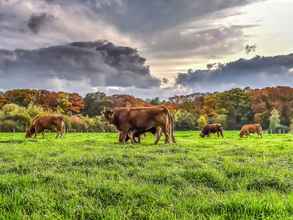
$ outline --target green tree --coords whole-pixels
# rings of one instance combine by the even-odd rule
[[[201,130],[206,124],[207,126],[207,120],[205,116],[201,115],[198,119],[197,121],[199,129],[200,128]]]
[[[274,130],[281,125],[280,120],[280,114],[278,110],[274,108],[271,113],[271,115],[269,120],[270,124],[269,122],[269,128],[273,130]]]
[[[289,129],[292,134],[293,132],[293,117],[290,122],[290,126]]]
[[[97,93],[91,93],[87,94],[85,98],[84,97],[85,107],[83,111],[83,114],[91,117],[99,115],[101,115],[101,114],[105,107],[106,108],[111,107],[112,103],[111,99],[104,93],[100,92],[95,92]]]
[[[225,114],[218,114],[214,120],[214,123],[218,123],[221,124],[225,129],[227,126],[227,115]]]
[[[24,107],[21,107],[15,104],[5,104],[0,112],[0,130],[3,131],[22,131],[30,124],[31,118]]]
[[[182,110],[175,112],[175,128],[178,130],[191,130],[195,129],[196,125],[196,120],[195,115],[187,111]]]
[[[148,102],[153,105],[160,105],[162,103],[159,97],[156,97],[156,98],[145,100]]]
[[[246,91],[241,89],[232,89],[232,90],[220,93],[217,94],[216,112],[219,114],[226,112],[227,118],[226,122],[229,129],[238,129],[244,124],[251,123],[253,120],[253,114],[250,97]]]

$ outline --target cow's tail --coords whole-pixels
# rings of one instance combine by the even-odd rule
[[[64,118],[65,117],[62,117],[61,124],[62,130],[62,134],[61,134],[64,138],[64,136],[66,132],[66,124]]]
[[[163,108],[165,109],[167,113],[168,123],[168,127],[171,140],[172,143],[176,143],[176,141],[174,135],[174,120],[172,115],[168,108],[164,106]]]
[[[66,124],[64,119],[63,118],[61,122],[62,132],[62,136],[64,136],[66,132]]]
[[[65,120],[63,116],[59,116],[58,119],[59,119],[60,127],[60,132],[59,130],[61,137],[64,137],[66,130],[66,125]]]

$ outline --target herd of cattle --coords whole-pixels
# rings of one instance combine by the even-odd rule
[[[141,136],[148,132],[149,132],[155,135],[155,145],[160,141],[161,135],[163,132],[165,139],[165,143],[176,143],[174,135],[174,119],[168,108],[161,106],[157,107],[130,107],[116,108],[109,110],[105,110],[103,113],[104,117],[107,121],[115,126],[119,133],[119,143],[127,143],[129,140],[133,143],[140,143]],[[57,133],[57,137],[63,137],[65,132],[65,122],[63,117],[59,115],[44,115],[35,117],[26,133],[26,138],[36,137],[38,133],[42,133],[44,137],[45,130],[50,130],[54,129]],[[224,137],[223,132],[223,128],[221,124],[208,124],[201,130],[200,137],[209,137],[210,133],[215,133],[219,137]],[[249,124],[243,126],[240,131],[240,138],[255,133],[262,138],[262,128],[260,124]]]

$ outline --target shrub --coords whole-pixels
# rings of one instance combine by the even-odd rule
[[[196,120],[195,115],[187,111],[181,110],[182,111],[177,111],[175,115],[175,128],[178,130],[194,130],[196,127]]]
[[[201,130],[206,124],[207,126],[207,120],[205,116],[201,115],[197,121],[199,129],[200,128]]]

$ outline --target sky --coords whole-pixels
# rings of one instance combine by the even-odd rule
[[[257,88],[269,86],[293,86],[293,43],[292,14],[293,0],[125,0],[0,0],[0,91],[16,88],[31,88],[77,92],[83,95],[89,92],[102,91],[108,94],[129,94],[144,98],[160,97],[165,98],[176,95],[189,94],[195,92],[206,92],[221,91],[237,87],[248,87]],[[251,50],[246,50],[246,45]]]

